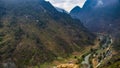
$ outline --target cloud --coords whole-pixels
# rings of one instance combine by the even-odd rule
[[[78,6],[82,7],[84,4],[86,0],[47,0],[45,1],[50,1],[53,5],[53,6],[57,7],[62,8],[69,12],[70,10],[76,6]]]

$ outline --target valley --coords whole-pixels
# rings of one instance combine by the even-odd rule
[[[73,19],[69,14],[65,13],[58,12],[54,6],[49,2],[47,2],[43,0],[19,0],[21,1],[15,0],[0,0],[0,12],[1,10],[0,14],[0,59],[0,64],[1,68],[7,67],[9,64],[9,67],[13,67],[15,65],[14,67],[21,68],[39,67],[42,68],[45,66],[49,65],[47,63],[50,63],[54,61],[55,60],[69,57],[73,54],[71,53],[83,51],[83,49],[87,46],[93,45],[95,43],[93,43],[96,37],[96,36],[86,29],[80,20]],[[48,65],[44,65],[45,64],[47,64]]]
[[[70,3],[74,2],[74,8],[69,12],[64,9],[55,6],[51,3],[49,1],[43,0],[0,0],[0,68],[120,68],[120,0],[109,0],[111,1],[103,0],[86,0],[86,1],[82,7],[76,4],[75,0],[69,1],[64,0],[66,1],[55,0],[59,4],[61,4],[57,1],[64,2],[64,7],[68,5],[67,10],[71,5],[65,4],[65,2],[69,2]]]
[[[99,38],[99,44],[95,46],[94,46],[90,49],[88,49],[87,53],[85,53],[81,56],[82,55],[76,56],[75,56],[73,60],[77,59],[74,63],[71,59],[71,61],[68,61],[68,63],[58,65],[55,67],[53,68],[100,68],[98,67],[105,63],[109,61],[112,57],[112,53],[113,55],[112,50],[112,43],[113,43],[112,39],[110,35],[104,34],[106,35],[99,35],[98,40]],[[81,59],[83,60],[80,60]]]

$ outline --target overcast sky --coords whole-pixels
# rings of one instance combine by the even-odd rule
[[[70,10],[76,6],[78,6],[82,7],[86,0],[47,0],[45,1],[50,1],[51,2],[53,6],[57,7],[62,8],[69,12]]]

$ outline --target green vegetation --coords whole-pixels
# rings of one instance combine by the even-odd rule
[[[104,64],[104,68],[107,64],[109,66],[105,68],[120,68],[120,36],[118,34],[113,44],[113,47],[116,52],[115,56],[114,54],[113,56],[110,60],[105,66]]]
[[[7,59],[11,59],[11,62],[13,62],[20,68],[26,68],[29,66],[34,67],[35,65],[35,68],[39,67],[41,64],[48,63],[52,62],[52,61],[57,59],[57,57],[65,58],[70,56],[73,53],[71,52],[79,51],[82,49],[80,48],[85,46],[84,45],[88,46],[89,44],[93,44],[95,37],[95,36],[86,30],[83,26],[79,20],[72,19],[71,16],[65,13],[56,12],[58,11],[48,2],[43,1],[39,3],[38,0],[33,1],[31,0],[21,0],[20,2],[17,0],[16,1],[15,3],[8,2],[4,0],[2,0],[5,5],[1,5],[2,2],[0,2],[0,10],[2,13],[0,12],[0,56],[0,63],[7,61],[9,60]],[[43,67],[45,66],[43,65],[42,65]],[[4,7],[4,11],[3,9]]]
[[[117,37],[113,45],[114,45],[114,49],[118,52],[120,52],[120,37]]]
[[[102,67],[107,68],[120,68],[120,55],[114,55],[107,63],[100,67],[100,68],[104,68]]]

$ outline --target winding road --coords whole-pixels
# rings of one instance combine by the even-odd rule
[[[102,44],[102,47],[97,48],[97,50],[94,53],[92,52],[89,53],[88,55],[84,57],[84,59],[81,64],[84,66],[82,68],[90,68],[91,67],[91,64],[90,64],[90,57],[96,54],[95,53],[98,53],[98,55],[95,56],[94,58],[91,59],[94,60],[96,59],[97,61],[96,61],[93,63],[92,61],[92,67],[95,68],[99,67],[102,64],[102,62],[104,62],[104,61],[106,58],[109,57],[110,55],[112,55],[111,46],[113,41],[112,41],[112,38],[109,35],[101,36],[106,39],[105,43]],[[105,53],[105,57],[103,58],[103,55],[100,54],[102,54]],[[100,60],[98,59],[98,57],[101,57],[102,59],[100,59]],[[97,64],[94,64],[94,63],[97,62]],[[101,39],[101,42],[103,39]],[[101,38],[101,37],[100,37]],[[109,51],[109,52],[108,51]],[[102,57],[101,56],[102,56]],[[99,60],[99,61],[98,60]]]

